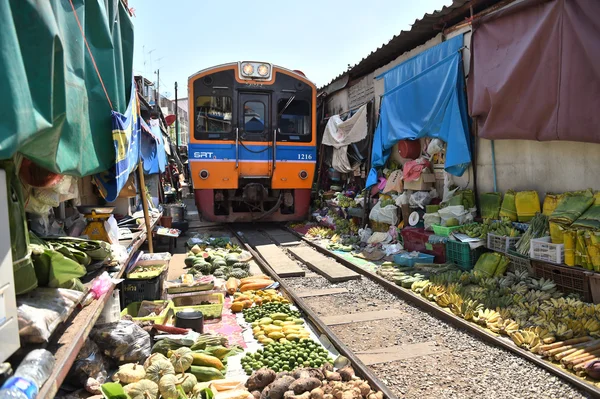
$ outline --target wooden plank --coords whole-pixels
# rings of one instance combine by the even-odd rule
[[[330,316],[322,317],[322,321],[328,326],[335,325],[339,325],[346,324],[369,321],[386,319],[397,318],[405,316],[404,312],[397,310],[383,310],[379,311],[373,311],[339,315]]]
[[[263,230],[277,244],[285,246],[297,245],[300,244],[298,237],[285,230],[281,229],[273,228]]]
[[[279,277],[303,277],[306,273],[298,264],[288,257],[286,253],[280,248],[273,244],[266,245],[260,245],[256,247],[256,249],[262,257],[276,273]]]
[[[369,365],[392,362],[400,360],[436,354],[450,351],[438,345],[437,346],[436,342],[430,341],[428,342],[393,346],[385,348],[379,348],[367,351],[360,351],[356,352],[357,355],[364,364]]]
[[[360,279],[361,275],[351,270],[337,262],[321,254],[315,250],[309,247],[294,247],[288,249],[295,257],[307,265],[312,270],[322,275],[333,283],[346,281],[354,279]]]
[[[328,289],[324,289],[314,290],[302,291],[297,294],[300,298],[312,297],[319,296],[323,296],[339,294],[343,293],[347,293],[349,291],[345,288],[332,288]]]
[[[316,273],[312,272],[307,272],[309,273],[306,273],[304,277],[307,278],[313,278],[320,277],[320,275]]]

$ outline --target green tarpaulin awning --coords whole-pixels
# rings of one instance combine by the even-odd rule
[[[25,0],[0,0],[0,85],[2,92],[0,108],[3,112],[0,121],[0,159],[8,159],[18,152],[38,164],[53,172],[79,176],[89,175],[106,170],[114,163],[115,157],[111,125],[111,108],[85,43],[78,21],[81,25],[114,110],[122,113],[126,110],[131,92],[133,53],[133,26],[128,12],[120,0],[59,0],[47,1]]]

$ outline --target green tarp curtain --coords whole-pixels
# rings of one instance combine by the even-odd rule
[[[38,164],[53,172],[79,176],[89,175],[106,170],[113,164],[115,158],[111,125],[111,109],[85,44],[72,7],[74,7],[115,112],[125,112],[131,91],[133,54],[133,26],[128,12],[119,0],[57,0],[47,1],[25,0],[2,0],[0,5],[0,85],[2,92],[0,107],[4,112],[0,121],[0,159],[8,159],[18,152]]]

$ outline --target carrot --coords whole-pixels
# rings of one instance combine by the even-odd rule
[[[227,281],[226,283],[226,287],[227,291],[230,295],[232,295],[238,290],[239,284],[240,286],[239,280],[234,277],[230,277]]]

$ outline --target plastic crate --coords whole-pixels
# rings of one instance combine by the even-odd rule
[[[478,259],[486,251],[485,247],[481,246],[472,250],[469,244],[454,240],[448,240],[446,244],[446,260],[455,264],[464,270],[468,271],[473,269]]]
[[[546,236],[538,239],[531,239],[530,244],[530,255],[529,253],[531,259],[539,260],[556,264],[562,264],[564,261],[564,244],[555,244],[551,243],[551,237]]]
[[[449,227],[438,225],[432,225],[433,230],[435,234],[436,235],[448,237],[451,233],[453,231],[461,228],[463,226],[457,226]]]
[[[594,304],[596,304],[600,303],[600,274],[596,273],[592,273],[588,276],[589,278],[589,282],[590,292],[591,298]]]
[[[410,255],[410,253],[402,253],[394,256],[394,263],[395,263],[401,266],[407,266],[411,267],[418,263],[433,263],[435,256],[427,254],[420,253],[415,257]]]
[[[487,248],[497,252],[507,253],[509,249],[510,250],[514,249],[516,244],[521,237],[512,237],[500,236],[492,233],[488,233],[487,238]]]
[[[144,300],[149,300],[153,301],[162,299],[163,285],[163,279],[164,273],[159,276],[151,279],[126,279],[121,283],[122,301],[122,308],[124,308],[132,302],[140,302]]]
[[[582,269],[571,267],[557,265],[536,260],[532,260],[533,275],[537,278],[542,278],[551,280],[556,283],[558,290],[566,294],[575,293],[581,296],[585,302],[590,302],[592,299],[590,289],[589,277],[593,274]]]
[[[167,305],[159,315],[153,316],[137,317],[140,307],[142,302],[134,302],[127,305],[120,313],[121,318],[124,316],[132,316],[133,320],[144,321],[151,321],[157,324],[164,324],[165,321],[168,314],[169,309],[172,309],[174,306],[172,301],[159,300],[157,301],[151,301],[154,303],[167,303]]]
[[[193,310],[202,312],[204,319],[216,319],[221,317],[223,308],[224,296],[222,293],[216,293],[212,294],[201,294],[190,296],[172,297],[175,306],[174,311],[175,314],[182,311],[189,310]],[[199,300],[201,302],[211,302],[210,304],[198,305],[200,304],[192,305],[186,305],[185,302],[190,301],[190,297],[194,297],[193,301]]]
[[[512,250],[508,250],[506,254],[507,257],[510,261],[508,268],[509,271],[516,272],[520,272],[527,271],[531,275],[533,274],[533,270],[531,264],[531,260],[527,257],[520,254]]]

